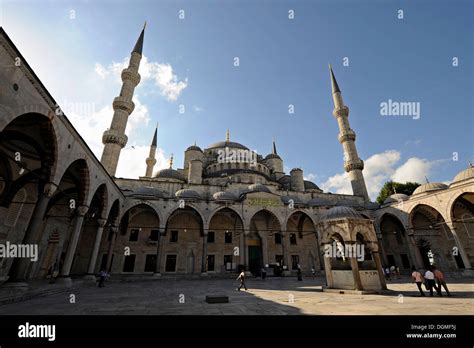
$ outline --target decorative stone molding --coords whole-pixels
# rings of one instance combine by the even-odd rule
[[[349,172],[355,170],[363,170],[364,168],[364,164],[363,160],[359,159],[352,159],[354,160],[345,161],[344,164],[344,168],[346,172]]]

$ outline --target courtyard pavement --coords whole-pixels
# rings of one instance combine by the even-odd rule
[[[453,297],[420,297],[417,288],[407,277],[388,282],[389,294],[379,295],[342,294],[322,291],[322,286],[325,282],[324,278],[305,278],[301,282],[293,278],[247,279],[248,291],[236,291],[237,281],[230,279],[168,279],[144,280],[129,282],[109,281],[104,288],[99,288],[93,283],[85,283],[67,292],[27,300],[22,302],[0,305],[0,315],[164,315],[298,315],[302,314],[325,315],[474,315],[474,279],[448,279],[448,285]],[[229,303],[209,304],[205,302],[206,295],[224,295],[229,297]]]

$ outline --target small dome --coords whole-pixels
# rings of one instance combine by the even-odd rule
[[[220,191],[213,194],[213,199],[217,201],[236,201],[238,198],[235,194],[231,192]]]
[[[281,157],[277,154],[270,154],[266,156],[265,159],[265,160],[270,159],[277,159],[281,160]]]
[[[171,168],[166,168],[168,169],[163,169],[157,172],[158,173],[154,176],[157,178],[168,178],[175,179],[179,180],[184,181],[184,176],[179,172],[178,171]]]
[[[396,202],[405,201],[410,198],[409,197],[409,196],[405,194],[393,194],[389,196],[383,203],[384,204],[392,203]]]
[[[189,146],[186,150],[186,152],[189,151],[196,151],[203,152],[201,148],[199,146],[195,145],[193,145]]]
[[[255,183],[257,184],[248,185],[248,191],[251,192],[264,192],[271,193],[271,192],[268,188],[268,187],[262,184]]]
[[[314,198],[307,202],[307,205],[311,207],[324,206],[334,206],[335,204],[335,203],[323,198]]]
[[[365,219],[363,216],[352,208],[344,206],[338,206],[331,208],[325,212],[320,216],[319,221],[330,220],[347,218],[350,219]]]
[[[219,141],[221,142],[217,142],[208,146],[207,149],[223,148],[227,147],[231,148],[235,148],[249,150],[247,147],[239,143],[228,141]]]
[[[422,185],[415,189],[415,190],[412,195],[416,195],[418,194],[436,191],[441,190],[448,188],[448,187],[446,184],[434,182],[435,183],[427,183]]]
[[[457,182],[465,180],[472,178],[474,178],[474,167],[470,167],[460,172],[454,177],[453,182]]]
[[[322,191],[316,184],[310,181],[306,180],[304,180],[304,186],[305,190],[315,190]]]
[[[285,204],[289,204],[291,199],[292,201],[293,199],[293,204],[298,205],[303,205],[305,204],[299,197],[295,196],[288,195],[286,196],[281,196],[281,201]]]
[[[182,199],[201,199],[201,195],[197,192],[195,190],[187,189],[184,189],[177,191],[175,194],[176,197]]]

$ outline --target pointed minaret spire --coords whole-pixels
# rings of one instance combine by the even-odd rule
[[[226,134],[226,142],[229,142],[230,140],[230,133],[229,129],[227,129]]]
[[[157,123],[154,134],[152,141],[151,146],[155,146],[156,148],[157,144],[157,131],[159,124],[160,123]]]
[[[172,168],[173,164],[173,159],[174,157],[172,152],[171,155],[169,162],[170,168]]]
[[[157,136],[158,122],[154,133],[154,134],[152,142],[150,148],[149,156],[146,160],[146,165],[147,165],[145,177],[152,177],[153,171],[154,166],[157,162],[155,158],[157,146]]]
[[[273,139],[272,149],[272,153],[273,155],[277,155],[277,152],[275,140]]]
[[[132,100],[133,98],[134,90],[140,81],[140,76],[138,72],[139,67],[142,56],[143,40],[145,27],[144,27],[131,55],[128,67],[123,70],[121,76],[123,84],[119,96],[114,99],[113,104],[114,113],[110,128],[103,133],[102,140],[104,147],[101,159],[101,163],[111,176],[115,176],[121,150],[128,143],[128,138],[125,134],[128,118],[133,111],[135,106]]]
[[[332,93],[341,92],[339,88],[338,84],[334,75],[331,64],[329,64],[329,67],[331,79],[332,89]]]
[[[331,65],[329,65],[330,74],[332,89],[332,94],[334,105],[333,115],[337,120],[340,132],[338,138],[343,147],[345,161],[344,162],[344,166],[345,170],[349,175],[353,192],[354,195],[363,197],[367,202],[370,201],[365,183],[365,180],[362,172],[364,168],[364,162],[359,158],[355,144],[356,134],[350,127],[348,118],[349,114],[349,108],[344,105],[343,99],[332,69]]]
[[[473,163],[472,165],[471,161],[468,161],[468,164],[469,168],[473,168]]]
[[[132,53],[135,52],[140,54],[141,56],[142,54],[143,47],[144,35],[147,22],[145,21],[143,28],[139,37],[136,43],[132,52]]]

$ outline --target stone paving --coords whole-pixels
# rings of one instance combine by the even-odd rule
[[[256,279],[248,279],[248,291],[236,291],[237,281],[230,279],[204,279],[200,280],[170,279],[145,280],[130,282],[108,281],[105,288],[99,288],[88,282],[72,291],[0,306],[0,315],[81,315],[85,314],[98,315],[108,314],[129,315],[293,315],[305,314],[328,315],[368,315],[372,314],[385,315],[474,315],[474,279],[456,279],[448,280],[448,285],[453,297],[420,297],[415,284],[406,278],[389,282],[388,286],[391,292],[384,295],[365,295],[322,292],[323,278],[306,278],[301,282],[293,278],[267,278],[266,280]],[[217,304],[209,304],[205,302],[205,295],[229,295],[229,303]],[[71,292],[75,295],[75,303],[70,303]]]

